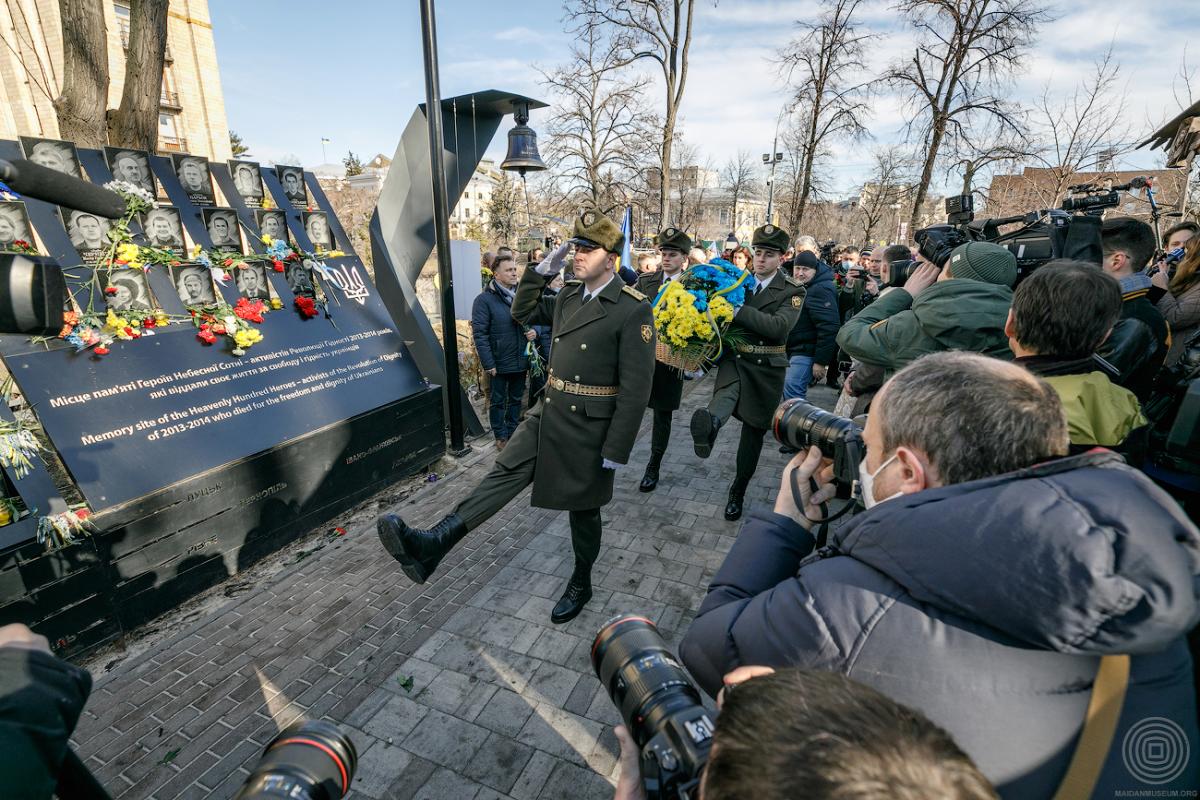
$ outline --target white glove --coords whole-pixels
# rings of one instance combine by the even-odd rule
[[[706,374],[704,369],[700,369],[693,371],[684,371],[684,377],[689,380],[697,380],[703,377]]]
[[[605,458],[604,457],[602,464],[604,469],[615,470],[623,465]]]
[[[569,242],[565,241],[547,255],[535,268],[536,273],[545,276],[550,276],[560,271],[563,267],[563,263],[569,249]]]

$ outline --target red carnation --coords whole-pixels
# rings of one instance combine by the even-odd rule
[[[132,328],[133,327],[127,326],[122,330],[128,335],[132,336],[134,332]]]
[[[309,318],[317,317],[318,312],[313,299],[306,297],[297,297],[295,300],[295,305],[304,317]]]
[[[98,355],[107,355],[110,351],[108,347],[102,346],[97,346],[93,351]]]
[[[148,317],[142,321],[143,327],[148,328],[152,328],[156,326],[156,322],[154,318]]]
[[[74,512],[77,519],[81,520],[86,519],[92,514],[88,509],[80,509]]]
[[[222,263],[223,266],[230,266],[233,262],[232,258],[226,258]]]
[[[105,294],[110,295],[116,295],[118,291],[117,287],[110,286],[105,288]]]
[[[211,345],[215,342],[216,338],[212,332],[207,330],[203,330],[197,333],[197,338],[201,340],[205,344]]]
[[[280,272],[284,271],[284,263],[278,259],[274,259],[272,263],[275,271]]]
[[[182,263],[181,262],[177,260],[173,260],[169,262],[170,266],[178,266]]]

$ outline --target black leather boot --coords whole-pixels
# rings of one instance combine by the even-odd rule
[[[721,425],[720,420],[705,409],[697,409],[693,414],[690,425],[690,431],[693,439],[695,454],[702,458],[707,458],[711,453],[718,432]]]
[[[377,521],[377,530],[380,541],[392,557],[399,562],[405,574],[417,584],[423,584],[433,572],[442,558],[467,534],[467,526],[456,514],[449,514],[433,527],[426,530],[411,528],[398,515],[384,514]]]
[[[651,458],[646,467],[645,472],[639,487],[639,491],[644,493],[655,491],[659,480],[659,471],[662,455],[660,454],[656,455],[652,454]]]
[[[724,516],[726,520],[733,521],[740,519],[743,511],[745,486],[736,482],[730,487],[727,504],[724,511]]]
[[[575,618],[583,609],[592,596],[592,591],[590,581],[590,569],[582,570],[577,566],[562,596],[553,609],[551,615],[551,622],[555,624],[563,624]]]

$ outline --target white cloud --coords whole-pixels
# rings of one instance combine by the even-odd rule
[[[545,32],[537,32],[527,27],[519,26],[502,30],[493,35],[494,39],[500,41],[511,41],[531,43],[539,41],[545,36]]]

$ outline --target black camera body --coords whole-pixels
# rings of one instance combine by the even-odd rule
[[[972,240],[963,229],[949,224],[931,226],[917,231],[914,235],[921,257],[941,268],[945,266],[955,248]]]
[[[673,654],[651,621],[643,617],[627,615],[615,618],[602,626],[593,643],[591,658],[596,674],[620,713],[625,725],[639,748],[641,773],[648,800],[677,800],[696,797],[702,769],[708,758],[714,727],[712,715],[702,702],[700,692]]]

